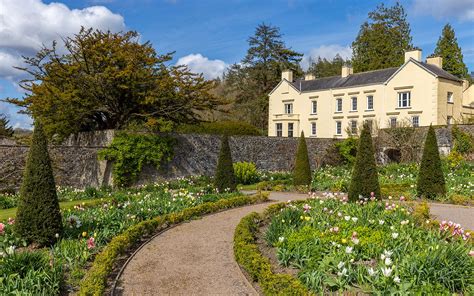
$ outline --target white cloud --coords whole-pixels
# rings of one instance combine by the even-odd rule
[[[217,60],[210,60],[206,57],[200,54],[190,54],[179,59],[176,64],[179,65],[187,65],[192,72],[198,73],[202,73],[206,79],[214,79],[220,77],[224,72],[228,65],[224,61],[216,59]]]
[[[53,40],[57,40],[63,37],[70,36],[79,31],[81,26],[113,31],[115,32],[126,29],[123,17],[119,14],[115,14],[105,7],[101,6],[93,6],[82,9],[70,9],[64,4],[55,2],[46,4],[39,0],[0,0],[0,78],[12,80],[17,79],[20,72],[12,68],[14,66],[22,66],[22,55],[30,56],[35,54],[39,50],[43,44],[50,46]]]
[[[414,11],[419,14],[431,15],[438,19],[455,18],[462,21],[474,21],[474,0],[414,0]]]
[[[329,59],[333,59],[338,53],[342,58],[346,59],[350,58],[352,54],[351,48],[347,46],[343,46],[335,44],[329,45],[322,45],[316,48],[312,48],[308,53],[304,54],[303,58],[301,62],[301,66],[305,69],[309,68],[310,58],[316,59],[318,57]]]

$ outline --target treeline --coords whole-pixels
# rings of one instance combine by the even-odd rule
[[[192,125],[204,121],[239,121],[249,123],[264,133],[268,124],[268,93],[280,82],[282,69],[293,69],[296,79],[310,73],[317,78],[339,75],[343,64],[351,64],[356,72],[368,71],[403,65],[405,51],[413,49],[411,31],[404,8],[399,2],[389,8],[382,4],[369,14],[351,45],[353,53],[351,59],[344,59],[339,53],[331,60],[324,57],[311,57],[308,70],[304,71],[300,65],[303,55],[285,44],[279,28],[265,23],[258,25],[254,33],[248,40],[248,50],[242,60],[230,66],[221,78],[209,81],[200,74],[193,73],[185,66],[170,66],[169,62],[173,59],[173,53],[158,54],[149,42],[139,43],[138,32],[113,33],[83,28],[77,35],[61,40],[66,51],[63,55],[57,49],[56,44],[42,49],[33,57],[24,58],[28,67],[19,68],[30,76],[19,84],[27,92],[23,98],[8,98],[4,100],[21,107],[23,112],[42,122],[45,132],[50,138],[61,140],[73,133],[105,129],[144,128],[155,131],[171,131],[182,125]],[[443,58],[443,69],[461,78],[470,78],[453,29],[448,23],[442,31],[433,54]],[[0,134],[12,135],[6,118],[0,117]]]

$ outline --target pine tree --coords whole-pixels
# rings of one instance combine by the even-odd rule
[[[50,158],[47,147],[47,141],[42,126],[36,122],[32,140],[26,164],[24,176],[20,191],[20,196],[15,225],[16,231],[19,235],[28,241],[43,246],[47,246],[52,244],[57,240],[56,235],[61,235],[62,231],[62,221],[53,173]]]
[[[293,171],[293,181],[294,185],[310,185],[312,179],[307,147],[305,137],[302,130],[300,137],[296,154],[294,170]]]
[[[380,188],[376,164],[374,154],[374,150],[370,128],[367,124],[364,124],[360,137],[356,158],[353,170],[349,191],[349,201],[358,201],[360,196],[368,198],[373,194],[377,198],[381,199]]]
[[[404,61],[404,52],[413,48],[412,41],[410,26],[407,20],[407,16],[402,5],[397,2],[394,6],[386,8],[383,3],[377,7],[376,10],[369,13],[369,21],[364,22],[361,26],[359,33],[352,45],[353,52],[352,63],[355,72],[360,72],[400,66]]]
[[[423,151],[423,154],[418,175],[417,186],[417,197],[423,197],[432,199],[438,196],[444,196],[446,193],[446,188],[437,142],[437,141],[434,129],[431,125],[427,134]]]
[[[219,192],[225,192],[226,190],[235,191],[236,189],[236,179],[233,167],[233,163],[227,134],[222,137],[220,152],[218,160],[217,166],[214,183]]]
[[[443,58],[443,63],[442,68],[452,74],[460,78],[467,78],[468,74],[467,68],[463,60],[463,55],[460,47],[457,41],[454,30],[449,23],[444,26],[441,36],[438,41],[433,55],[438,56]]]
[[[9,125],[9,121],[5,115],[0,115],[0,137],[10,137],[12,136],[14,132],[12,127],[10,126]]]
[[[344,60],[339,54],[335,54],[337,55],[331,60],[324,58],[318,57],[316,60],[310,59],[310,64],[307,73],[314,74],[315,78],[319,78],[333,76],[341,76],[341,69],[343,65],[349,63],[349,60]]]

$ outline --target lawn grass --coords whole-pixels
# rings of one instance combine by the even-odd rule
[[[111,198],[99,198],[95,199],[85,199],[81,200],[65,201],[59,203],[62,210],[72,208],[76,205],[80,204],[83,205],[92,205],[97,204],[108,201]],[[9,218],[14,218],[16,214],[17,209],[16,207],[14,208],[4,209],[0,210],[0,221],[5,221]]]

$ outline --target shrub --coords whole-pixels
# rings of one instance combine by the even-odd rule
[[[359,201],[359,196],[368,197],[373,193],[377,198],[381,198],[380,188],[374,154],[374,148],[372,142],[372,137],[368,125],[364,124],[360,137],[357,155],[352,173],[352,177],[349,189],[349,201]]]
[[[311,172],[309,160],[307,147],[304,134],[302,131],[300,137],[296,154],[295,164],[293,172],[293,181],[294,185],[311,185]]]
[[[177,127],[177,132],[187,134],[192,133],[201,134],[236,135],[248,135],[257,136],[262,135],[262,132],[254,126],[250,124],[244,122],[232,121],[219,121],[217,122],[203,122],[198,124],[190,125],[182,125]]]
[[[435,132],[433,127],[430,126],[426,137],[423,154],[418,176],[417,185],[417,196],[433,199],[437,197],[446,195],[446,186],[441,164]]]
[[[227,135],[222,136],[221,147],[214,181],[216,187],[220,192],[224,192],[228,190],[235,191],[236,187],[236,178],[234,172],[231,153]]]
[[[127,186],[136,181],[144,165],[153,165],[158,168],[165,162],[170,161],[173,155],[173,147],[174,141],[171,137],[152,134],[142,134],[121,132],[115,136],[110,146],[104,149],[99,152],[99,157],[114,162],[113,169],[114,184],[120,187]]]
[[[353,165],[356,158],[357,153],[358,139],[353,137],[348,138],[334,144],[335,145],[340,156],[344,164],[346,164]]]
[[[62,234],[62,223],[59,205],[54,178],[47,146],[47,141],[41,125],[37,122],[35,126],[32,143],[28,154],[23,181],[20,191],[20,196],[15,225],[17,233],[29,242],[33,242],[42,245],[52,245],[56,240],[58,235]]]
[[[236,177],[237,183],[245,185],[251,184],[255,183],[259,181],[259,176],[255,164],[250,162],[238,162],[233,164],[234,172]]]
[[[453,151],[458,152],[456,153],[464,154],[469,153],[474,151],[474,140],[472,136],[462,131],[456,126],[454,126],[451,131],[453,140]]]

